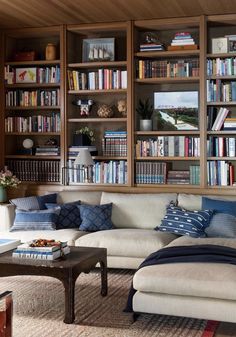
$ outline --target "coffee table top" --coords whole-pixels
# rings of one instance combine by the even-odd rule
[[[63,257],[57,259],[52,261],[50,260],[46,260],[28,259],[12,257],[12,250],[4,253],[0,254],[0,270],[2,265],[8,265],[10,268],[10,265],[14,266],[18,266],[23,265],[21,266],[47,267],[55,269],[60,268],[72,268],[75,266],[86,264],[90,261],[92,262],[94,259],[98,261],[100,258],[104,258],[106,255],[106,248],[81,247],[80,247],[70,247],[71,252]]]

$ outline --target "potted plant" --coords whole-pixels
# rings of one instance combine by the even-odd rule
[[[87,127],[83,127],[78,130],[75,131],[73,137],[73,145],[82,146],[90,146],[92,142],[94,142],[95,141],[94,132],[93,130],[86,126]]]
[[[144,101],[143,102],[140,98],[139,101],[138,106],[136,110],[137,112],[140,116],[140,130],[143,131],[151,131],[152,129],[152,122],[153,106],[150,102],[148,98]]]
[[[0,171],[0,202],[6,202],[7,200],[7,193],[6,189],[9,187],[17,187],[20,182],[18,178],[16,178],[16,176],[5,166],[3,170]]]

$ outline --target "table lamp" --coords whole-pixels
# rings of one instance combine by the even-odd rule
[[[89,148],[82,148],[84,149],[80,149],[79,153],[76,158],[74,164],[75,165],[82,165],[84,170],[84,179],[85,183],[90,183],[92,182],[92,178],[93,177],[89,176],[89,166],[95,165],[89,150],[87,149]]]

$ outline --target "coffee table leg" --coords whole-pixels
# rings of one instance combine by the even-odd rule
[[[70,324],[74,322],[75,316],[74,309],[75,281],[71,275],[63,280],[63,284],[65,289],[65,316],[64,323]]]
[[[108,291],[107,280],[107,263],[104,261],[99,261],[100,265],[101,273],[101,294],[102,296],[106,296]]]

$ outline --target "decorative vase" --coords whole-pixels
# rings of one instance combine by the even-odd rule
[[[0,186],[0,203],[6,202],[7,200],[7,195],[6,188],[2,186]]]
[[[142,119],[144,120],[140,120],[140,131],[151,131],[152,129],[152,120],[148,119]]]
[[[46,60],[50,61],[55,60],[56,60],[56,46],[54,44],[50,43],[48,43],[46,47],[45,56]]]

